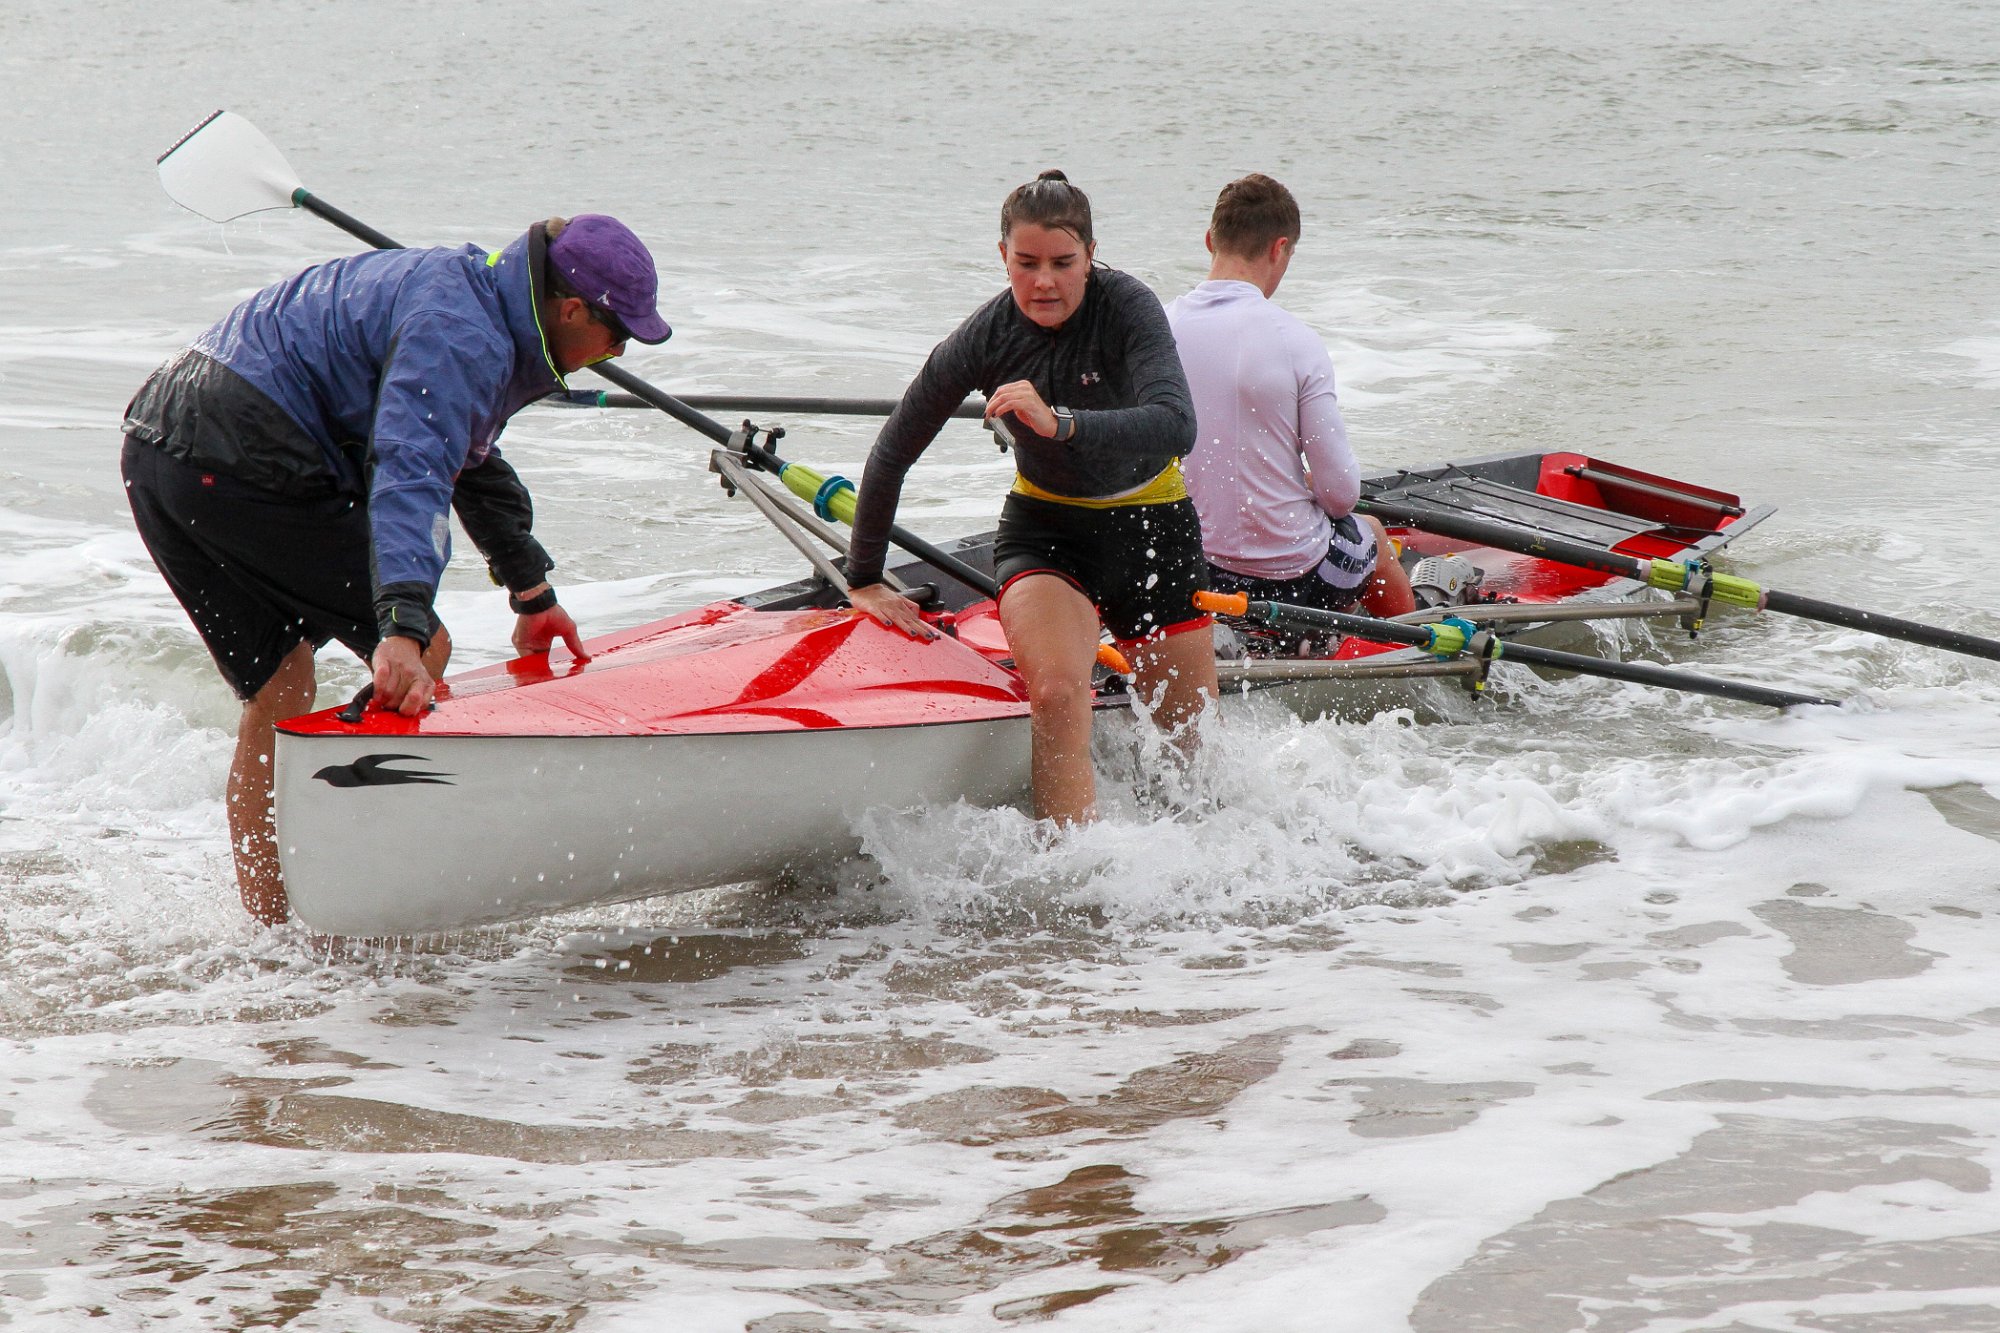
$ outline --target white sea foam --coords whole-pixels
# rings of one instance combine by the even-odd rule
[[[1359,409],[1374,408],[1395,400],[1455,392],[1498,383],[1526,358],[1546,355],[1556,335],[1524,321],[1453,307],[1449,293],[1427,293],[1428,299],[1358,289],[1315,297],[1306,293],[1294,312],[1326,334],[1343,406]]]
[[[1972,365],[1965,372],[1982,388],[2000,387],[2000,337],[1986,336],[1961,339],[1946,345],[1939,349],[1945,355],[1970,361]]]
[[[188,330],[156,330],[140,333],[124,328],[113,329],[19,325],[0,325],[0,363],[58,359],[141,371],[140,377],[184,343]]]

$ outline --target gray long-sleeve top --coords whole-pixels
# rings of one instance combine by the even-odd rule
[[[1015,423],[1017,469],[1027,481],[1051,493],[1084,498],[1112,495],[1138,487],[1188,452],[1194,442],[1195,414],[1173,335],[1158,298],[1141,281],[1119,271],[1097,266],[1090,274],[1081,306],[1061,327],[1046,330],[1023,315],[1007,290],[986,302],[934,349],[880,433],[871,451],[859,491],[846,572],[852,587],[880,583],[888,538],[905,475],[965,397],[974,390],[988,394],[1016,380],[1029,380],[1047,404],[1071,408],[1077,425],[1070,441],[1059,443]]]

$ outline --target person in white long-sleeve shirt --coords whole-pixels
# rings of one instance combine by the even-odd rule
[[[1360,606],[1375,615],[1390,616],[1416,609],[1408,578],[1394,557],[1380,521],[1353,513],[1361,476],[1339,408],[1331,359],[1317,334],[1271,299],[1289,266],[1302,227],[1298,205],[1286,186],[1259,172],[1233,182],[1221,190],[1205,240],[1213,259],[1208,279],[1166,308],[1193,397],[1197,426],[1195,447],[1183,462],[1186,484],[1199,514],[1210,585],[1217,590],[1344,612]]]

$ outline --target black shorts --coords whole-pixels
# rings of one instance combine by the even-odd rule
[[[127,494],[141,538],[175,596],[185,608],[221,672],[241,699],[251,700],[300,642],[318,648],[337,638],[367,661],[378,642],[369,561],[371,542],[365,506],[348,496],[296,501],[172,457],[156,447],[127,436],[121,461]]]
[[[1291,579],[1267,579],[1234,573],[1211,564],[1207,571],[1212,587],[1219,592],[1246,594],[1249,598],[1340,612],[1351,611],[1361,602],[1380,558],[1372,527],[1351,514],[1334,521],[1329,551],[1316,567]]]
[[[1205,625],[1211,618],[1193,608],[1192,594],[1206,587],[1198,518],[1192,501],[1095,508],[1057,503],[1009,493],[1004,504],[994,548],[995,568],[1002,588],[1029,573],[1053,573],[1071,583],[1095,604],[1105,626],[1121,641],[1131,643]]]

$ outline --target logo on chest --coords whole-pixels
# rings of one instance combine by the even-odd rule
[[[1080,377],[1080,384],[1084,387],[1090,387],[1099,383],[1102,377],[1099,372],[1092,370],[1085,370]]]

